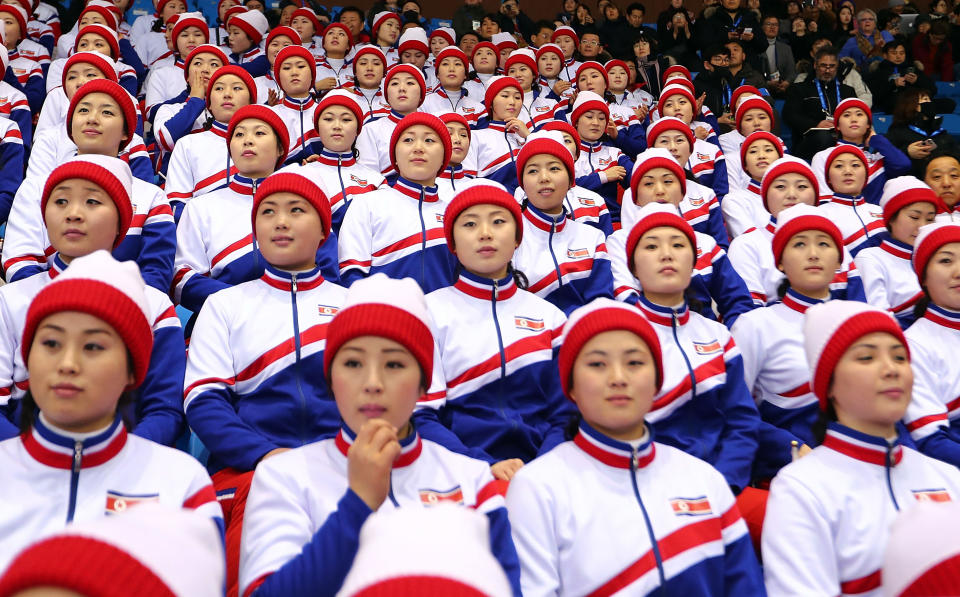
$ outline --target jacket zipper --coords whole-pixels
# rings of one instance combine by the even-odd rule
[[[301,362],[301,342],[298,317],[297,292],[298,288],[296,274],[293,273],[291,283],[291,300],[294,332],[296,381],[297,388],[300,399],[301,415],[299,418],[300,422],[300,441],[301,445],[307,444],[306,422],[308,415],[307,400],[302,385],[301,379],[302,375]]]
[[[691,383],[691,400],[696,399],[697,393],[697,382],[692,365],[678,338],[677,326],[678,324],[676,312],[672,312],[672,328],[674,340],[682,355],[687,368]]]
[[[425,267],[427,235],[426,234],[425,222],[423,214],[423,205],[425,198],[425,192],[423,188],[421,188],[418,203],[418,210],[421,227],[421,240],[420,263],[420,285],[423,289],[425,285]]]
[[[561,272],[557,258],[554,252],[552,243],[555,232],[556,232],[557,223],[554,219],[551,223],[551,228],[548,237],[548,247],[554,266],[555,272],[557,276],[558,285],[558,289],[563,287],[564,285]]]
[[[506,377],[506,361],[504,345],[496,307],[499,293],[498,281],[494,280],[493,290],[491,302],[492,315],[497,335],[501,375],[499,382],[500,389],[497,393],[498,409],[502,418],[506,421],[507,417],[504,409],[503,398],[503,384]]]
[[[646,510],[639,491],[637,480],[637,470],[636,466],[638,455],[635,448],[631,451],[630,466],[630,470],[633,492],[642,513],[651,547],[655,560],[660,582],[660,595],[667,595],[665,572],[661,553],[660,552],[659,545],[648,514]]]
[[[864,232],[864,242],[869,238],[869,232],[867,226],[863,220],[862,217],[857,209],[856,203],[852,204],[852,208],[859,221]]]
[[[899,505],[893,491],[891,475],[892,463],[892,446],[888,443],[887,449],[885,455],[885,474],[888,491],[894,507],[898,511],[900,511]]]
[[[68,509],[66,523],[72,522],[75,512],[78,491],[79,475],[82,467],[83,447],[82,441],[75,441],[72,467],[70,481]]]
[[[345,190],[345,186],[342,179],[342,172],[341,168],[342,164],[342,157],[338,152],[337,167],[337,172],[341,190],[341,196],[343,200],[344,204],[343,209],[345,215],[345,211],[349,206],[350,201],[347,195]]]

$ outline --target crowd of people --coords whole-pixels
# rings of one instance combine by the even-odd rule
[[[948,503],[960,500],[960,334],[960,145],[941,120],[957,106],[935,84],[953,80],[957,8],[944,0],[922,7],[896,0],[878,14],[849,0],[672,2],[650,27],[643,4],[561,2],[556,20],[533,20],[512,0],[487,14],[479,0],[465,0],[448,26],[433,26],[416,0],[328,10],[308,3],[219,0],[214,24],[182,0],[156,0],[155,12],[127,22],[128,0],[87,0],[64,28],[57,8],[36,0],[1,1],[0,223],[4,223],[0,314],[0,597],[56,586],[83,595],[375,595],[388,594],[590,595],[948,595],[960,593],[957,533],[922,534],[960,518]],[[411,524],[468,542],[435,558],[408,536]],[[889,132],[878,134],[872,122],[878,112],[894,114]],[[390,512],[427,509],[408,521]],[[148,545],[180,542],[182,551]]]

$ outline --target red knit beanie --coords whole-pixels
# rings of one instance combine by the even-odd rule
[[[941,199],[927,184],[912,176],[901,176],[889,180],[885,183],[879,204],[883,212],[884,225],[888,226],[895,215],[902,209],[911,204],[925,202],[932,204],[936,213],[947,211]]]
[[[263,200],[276,193],[288,192],[303,198],[315,208],[320,218],[323,237],[318,248],[325,243],[330,234],[331,224],[331,207],[327,196],[315,182],[291,169],[284,169],[268,176],[259,186],[255,194],[251,214],[251,221],[253,228],[254,236],[256,236],[256,221],[259,206]]]
[[[466,73],[470,68],[469,60],[463,50],[453,44],[442,49],[441,51],[437,53],[434,63],[437,67],[447,58],[455,58],[461,61],[464,67]]]
[[[663,203],[651,203],[642,207],[637,214],[637,222],[630,231],[626,245],[626,254],[629,270],[634,272],[634,252],[642,236],[650,230],[659,227],[670,227],[675,228],[684,234],[690,242],[696,262],[697,246],[696,235],[690,224],[680,215],[679,208],[675,205]]]
[[[568,26],[560,26],[555,30],[551,36],[551,42],[555,44],[558,38],[564,36],[568,36],[572,38],[576,46],[579,46],[580,42],[579,37],[576,32],[572,27]]]
[[[83,10],[77,20],[78,24],[86,14],[93,13],[97,13],[103,17],[107,26],[115,30],[118,28],[119,18],[116,12],[104,6],[96,5],[88,5]]]
[[[206,22],[199,13],[184,14],[180,16],[173,28],[172,38],[175,46],[177,39],[182,32],[189,27],[195,27],[200,30],[204,38],[204,43],[209,43],[209,29]]]
[[[118,105],[123,115],[128,140],[121,142],[120,150],[127,148],[136,134],[138,118],[135,104],[133,99],[127,91],[116,82],[105,79],[95,79],[83,84],[76,92],[70,102],[67,113],[66,125],[68,136],[73,142],[72,122],[74,113],[79,103],[83,98],[92,93],[104,93],[111,97]]]
[[[79,63],[89,64],[100,70],[106,79],[115,83],[119,82],[114,61],[107,57],[97,52],[84,51],[75,53],[68,58],[64,64],[61,77],[61,85],[66,87],[66,78],[70,68]]]
[[[324,28],[315,12],[310,7],[299,7],[291,15],[291,23],[294,18],[301,17],[305,18],[311,22],[314,28],[314,35],[320,35],[322,31],[325,34]],[[298,32],[296,39],[302,41],[302,40]]]
[[[782,141],[777,136],[772,133],[764,131],[755,131],[746,137],[740,148],[740,154],[741,164],[745,164],[745,157],[750,146],[755,142],[761,140],[765,140],[771,143],[777,151],[780,157],[783,157],[785,153],[785,148]]]
[[[514,51],[507,59],[504,66],[504,72],[509,72],[511,66],[518,64],[526,65],[532,72],[534,77],[538,77],[538,71],[536,57],[532,50],[524,48],[525,49]]]
[[[511,87],[517,89],[522,96],[523,91],[519,81],[513,77],[505,76],[493,77],[488,81],[484,97],[484,102],[488,111],[492,109],[493,100],[503,90]]]
[[[358,47],[351,62],[351,67],[355,76],[356,74],[356,66],[363,55],[371,55],[379,59],[384,68],[384,72],[386,75],[387,67],[387,60],[383,51],[377,46],[368,44]]]
[[[614,67],[619,67],[623,68],[625,72],[629,75],[630,72],[628,64],[623,60],[617,59],[613,59],[608,61],[604,64],[604,68],[607,74],[607,78],[609,82],[609,75],[611,71]]]
[[[647,346],[652,356],[656,372],[656,394],[661,390],[663,378],[663,370],[661,346],[656,332],[641,311],[622,302],[606,298],[598,298],[572,312],[564,327],[558,358],[559,375],[564,394],[569,398],[572,387],[573,366],[581,350],[593,337],[608,331],[626,331],[636,334]]]
[[[462,125],[466,130],[468,140],[472,140],[472,133],[469,122],[467,121],[465,117],[455,112],[445,112],[439,116],[440,119],[446,126],[454,123]]]
[[[229,25],[239,27],[248,37],[254,46],[258,46],[269,29],[269,24],[264,14],[258,10],[248,10],[238,14],[230,20]]]
[[[674,65],[667,68],[663,73],[662,78],[662,82],[666,82],[669,77],[674,74],[680,74],[684,79],[688,80],[692,80],[692,76],[690,70],[684,66],[680,65]]]
[[[332,22],[323,29],[322,37],[325,39],[326,35],[330,32],[335,29],[341,29],[346,35],[348,42],[348,49],[354,45],[354,41],[352,33],[346,25],[340,22]]]
[[[33,340],[38,327],[48,316],[65,311],[79,311],[101,319],[113,327],[124,343],[131,356],[135,381],[126,389],[134,389],[142,383],[148,370],[153,343],[153,335],[148,314],[148,304],[143,290],[145,286],[137,265],[131,261],[119,263],[106,251],[99,250],[88,255],[75,259],[68,268],[35,296],[28,309],[22,339],[21,350],[24,363],[28,363]]]
[[[496,47],[492,42],[486,41],[481,41],[474,47],[471,53],[470,60],[472,64],[477,53],[480,49],[484,48],[488,49],[493,52],[496,57],[498,57],[499,53]]]
[[[843,154],[849,154],[853,155],[861,161],[867,173],[864,184],[868,183],[869,173],[869,163],[864,153],[860,148],[850,144],[842,143],[834,147],[828,154],[824,164],[824,170],[823,175],[829,187],[830,185],[829,178],[829,170],[833,161]]]
[[[457,219],[462,212],[476,205],[495,205],[508,210],[513,217],[516,229],[516,243],[521,243],[523,233],[522,215],[520,205],[514,196],[495,186],[487,184],[476,184],[456,194],[445,210],[444,217],[444,233],[448,249],[453,253],[456,253],[453,229]]]
[[[735,116],[736,129],[739,131],[742,120],[748,110],[755,109],[759,109],[765,112],[773,123],[774,117],[773,108],[768,102],[760,97],[748,97],[741,102],[736,109]]]
[[[74,44],[75,53],[83,36],[87,34],[94,34],[99,36],[105,40],[111,49],[111,53],[110,57],[115,60],[119,59],[120,53],[118,38],[116,32],[106,26],[98,24],[93,24],[85,26],[79,30],[76,36]]]
[[[420,91],[420,98],[418,106],[423,104],[426,94],[426,82],[423,72],[418,68],[411,64],[396,64],[386,71],[382,84],[384,97],[387,95],[386,91],[393,77],[399,74],[404,73],[411,75],[419,85]]]
[[[868,123],[872,122],[872,113],[870,107],[862,100],[855,97],[843,99],[835,109],[833,116],[834,122],[838,122],[841,115],[847,110],[854,108],[859,108],[865,113],[868,119]]]
[[[914,246],[912,257],[912,265],[921,286],[924,286],[925,270],[930,260],[940,247],[951,243],[960,242],[960,225],[949,222],[936,222],[920,227]]]
[[[804,347],[810,371],[811,389],[819,401],[820,409],[824,412],[828,405],[828,391],[835,368],[846,350],[865,335],[878,332],[888,333],[898,339],[904,346],[909,360],[909,346],[896,320],[889,312],[859,301],[831,300],[811,307],[805,312],[803,327]]]
[[[770,164],[761,181],[761,196],[765,208],[769,211],[767,196],[772,182],[777,178],[785,174],[793,173],[802,175],[807,178],[813,189],[815,197],[819,197],[819,186],[817,178],[808,164],[804,161],[789,155],[783,155],[781,158]]]
[[[657,168],[666,168],[673,172],[678,179],[683,193],[686,194],[686,176],[682,167],[672,156],[666,149],[658,148],[650,148],[638,155],[634,167],[631,177],[630,186],[634,202],[638,195],[637,189],[644,174],[650,170]]]
[[[564,143],[561,133],[554,131],[537,131],[529,136],[520,150],[516,158],[516,164],[518,180],[523,181],[523,172],[528,161],[536,155],[547,154],[557,158],[567,170],[569,183],[571,187],[575,185],[575,163],[572,155]]]
[[[791,238],[798,233],[811,230],[819,231],[829,235],[834,242],[839,253],[839,258],[842,263],[844,252],[843,236],[835,224],[818,208],[805,204],[797,204],[782,210],[778,216],[776,230],[772,239],[772,249],[774,257],[774,264],[779,264],[782,258],[782,254]]]
[[[739,101],[741,96],[748,93],[758,96],[763,96],[757,87],[750,85],[741,85],[734,90],[731,94],[730,102],[730,106],[735,112],[739,106]]]
[[[674,117],[662,117],[648,128],[646,138],[648,147],[653,147],[657,138],[662,134],[668,131],[675,131],[684,134],[688,142],[691,151],[692,153],[695,141],[693,132],[689,125],[678,118]]]
[[[290,26],[278,26],[271,30],[267,37],[264,47],[269,47],[276,37],[284,36],[290,39],[292,43],[291,45],[302,45],[302,41],[298,32]]]
[[[221,62],[221,66],[226,66],[231,63],[225,53],[217,46],[210,44],[202,44],[197,46],[188,54],[184,63],[184,76],[185,80],[189,80],[189,72],[190,66],[195,58],[201,54],[208,53],[218,58]]]
[[[396,13],[388,11],[382,11],[375,14],[371,26],[371,40],[375,41],[377,38],[379,28],[390,19],[395,19],[402,24],[400,16]]]
[[[695,114],[696,112],[696,99],[692,91],[681,85],[676,85],[672,84],[665,87],[662,91],[656,107],[662,115],[667,99],[674,95],[682,95],[687,98],[691,105]]]
[[[456,46],[455,31],[448,27],[439,27],[431,32],[429,36],[430,42],[436,37],[440,37],[447,41],[450,46]]]
[[[609,87],[609,76],[607,71],[601,63],[596,61],[585,61],[577,69],[575,77],[575,81],[579,81],[580,75],[590,69],[596,70],[603,76],[605,83],[605,87]]]
[[[564,61],[563,51],[559,46],[554,43],[545,44],[538,49],[536,53],[536,57],[538,61],[544,54],[548,53],[552,53],[556,55],[560,58],[561,62]]]
[[[448,131],[445,124],[438,117],[422,112],[415,112],[406,116],[397,123],[391,136],[390,143],[390,154],[391,164],[394,169],[399,171],[396,160],[396,147],[399,142],[400,135],[408,128],[418,125],[424,125],[429,127],[435,131],[440,138],[444,148],[444,153],[443,160],[438,172],[442,171],[448,165],[452,151],[452,142]]]
[[[224,28],[228,27],[230,21],[233,16],[247,12],[247,8],[241,4],[238,4],[231,7],[225,11],[224,16]]]
[[[577,146],[579,147],[581,141],[578,133],[572,125],[566,122],[559,120],[549,120],[541,126],[540,130],[553,131],[557,131],[568,134],[573,138]]]
[[[257,88],[253,79],[246,70],[237,65],[231,64],[226,64],[215,71],[211,76],[207,87],[206,96],[206,104],[209,110],[211,98],[211,93],[217,80],[221,77],[227,75],[234,75],[241,79],[249,92],[250,98],[250,104],[257,104]],[[191,57],[199,48],[207,46],[200,46],[191,53]]]
[[[334,89],[327,93],[318,104],[314,112],[314,129],[317,130],[317,125],[323,112],[327,109],[333,106],[341,106],[351,111],[354,115],[357,121],[357,136],[361,132],[363,121],[364,112],[353,93],[342,89]]]
[[[357,280],[348,289],[344,304],[328,326],[326,344],[324,352],[324,370],[329,381],[331,365],[337,353],[344,344],[357,337],[374,336],[390,339],[402,345],[410,351],[419,364],[428,383],[432,379],[433,369],[434,340],[423,292],[412,278],[392,279],[380,272],[369,277]]]
[[[263,121],[272,128],[280,144],[281,148],[275,167],[279,168],[286,160],[289,149],[289,134],[286,125],[277,113],[265,105],[257,104],[251,104],[239,108],[232,117],[228,125],[227,137],[228,145],[232,138],[235,130],[239,123],[247,119],[255,119]]]
[[[279,77],[283,62],[290,58],[299,57],[304,59],[307,63],[310,70],[311,81],[311,90],[316,79],[316,60],[309,50],[305,47],[301,45],[291,45],[283,48],[278,52],[275,58],[273,68],[273,77],[279,86]]]
[[[575,128],[580,117],[588,111],[595,110],[603,111],[609,123],[610,117],[609,106],[601,96],[591,91],[582,91],[577,94],[576,100],[574,102],[570,116],[570,122]]]
[[[26,14],[20,6],[8,5],[0,5],[0,14],[6,13],[11,15],[16,19],[20,29],[20,40],[23,40],[27,38],[27,19]],[[92,7],[86,10],[93,11],[94,8],[99,8],[98,12],[102,11],[107,12],[101,7]],[[114,16],[110,15],[109,14],[109,17],[105,17],[109,24]]]

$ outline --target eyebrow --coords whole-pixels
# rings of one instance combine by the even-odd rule
[[[111,334],[107,329],[99,328],[91,328],[83,331],[82,333],[87,335],[94,334]],[[65,333],[66,331],[63,327],[50,323],[48,323],[41,326],[40,329],[50,329],[58,332]]]

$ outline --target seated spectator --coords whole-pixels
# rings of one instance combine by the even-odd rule
[[[895,40],[884,45],[883,58],[867,77],[872,94],[877,98],[873,106],[875,110],[890,113],[894,112],[894,107],[901,92],[910,87],[915,87],[927,91],[930,96],[936,95],[936,88],[932,80],[924,73],[923,69],[918,69],[913,62],[907,61],[907,52],[905,43],[899,40]]]
[[[665,25],[658,29],[660,52],[666,57],[672,58],[676,63],[692,69],[698,68],[700,62],[697,56],[698,46],[693,36],[693,29],[686,11],[681,10],[672,12],[672,16]]]
[[[730,72],[730,50],[723,46],[714,46],[703,51],[702,71],[695,76],[694,81],[697,98],[705,94],[703,105],[709,108],[714,114],[723,115],[729,111],[729,101],[732,90],[737,87]],[[729,117],[726,124],[730,124]]]
[[[946,41],[946,37],[950,30],[950,24],[942,20],[932,24],[929,32],[925,35],[916,35],[912,43],[912,50],[914,58],[922,64],[924,73],[936,81],[954,81],[952,49],[950,42]]]
[[[793,131],[793,153],[802,158],[809,158],[817,151],[828,145],[816,129],[833,129],[832,115],[840,101],[857,95],[853,88],[838,81],[837,76],[839,62],[836,50],[828,46],[816,52],[814,64],[814,77],[790,86],[783,112],[784,119]]]
[[[862,70],[867,68],[870,63],[881,60],[884,44],[893,41],[893,37],[888,31],[878,31],[877,26],[877,17],[875,11],[868,9],[863,9],[857,13],[858,30],[855,36],[847,40],[841,48],[839,56],[853,58],[858,68]]]
[[[935,149],[955,152],[957,148],[957,141],[942,126],[942,117],[937,116],[937,102],[931,101],[931,96],[927,91],[917,87],[910,87],[900,93],[893,112],[893,122],[886,136],[901,151],[907,154],[915,168],[919,168]]]
[[[771,94],[776,97],[784,97],[787,88],[793,81],[796,76],[796,66],[793,52],[789,44],[780,38],[780,20],[774,15],[766,15],[762,21],[762,29],[767,45],[760,57],[761,70],[766,80],[766,87]]]

